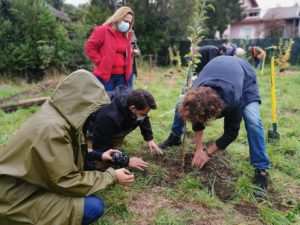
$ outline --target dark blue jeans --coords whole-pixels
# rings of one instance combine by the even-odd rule
[[[263,59],[264,58],[258,58],[260,59],[256,59],[256,66],[255,64],[256,68],[261,69],[262,69]]]
[[[114,90],[117,86],[124,85],[126,85],[125,75],[124,74],[122,75],[112,74],[110,79],[106,84],[101,78],[97,76],[97,79],[101,82],[104,87],[106,91],[110,91]]]
[[[128,83],[128,86],[132,88],[133,90],[134,85],[135,75],[133,72],[130,76]]]
[[[92,195],[84,198],[84,209],[82,225],[85,225],[90,224],[94,222],[100,218],[103,215],[105,206],[103,200],[100,198],[94,195]]]
[[[178,111],[179,108],[182,102],[182,99],[180,99],[177,103],[175,109],[174,118],[171,129],[173,135],[177,137],[181,137],[183,135],[184,131],[184,121]]]

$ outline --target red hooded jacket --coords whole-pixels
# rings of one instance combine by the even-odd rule
[[[99,77],[107,83],[110,79],[111,75],[115,57],[116,57],[116,36],[111,26],[107,25],[103,25],[95,28],[94,29],[85,46],[85,51],[88,57],[93,61],[94,65],[94,69],[93,71],[94,75]],[[132,32],[128,32],[127,43],[126,57],[125,76],[127,83],[132,72],[132,62],[130,42],[132,34]]]

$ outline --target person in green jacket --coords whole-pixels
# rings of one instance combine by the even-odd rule
[[[82,130],[84,124],[88,117],[100,107],[110,102],[108,97],[103,87],[93,74],[84,70],[78,70],[69,75],[56,89],[51,97],[45,102],[41,108],[15,135],[5,148],[0,151],[0,225],[19,225],[23,224],[42,225],[78,225],[91,223],[98,219],[104,212],[104,205],[102,199],[93,194],[115,182],[122,185],[126,185],[134,182],[134,175],[124,168],[116,170],[109,168],[104,172],[83,170],[84,138]],[[107,160],[111,160],[108,155]]]

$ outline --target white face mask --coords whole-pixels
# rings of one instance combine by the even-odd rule
[[[144,120],[146,116],[135,115],[137,116],[137,119],[136,117],[137,121],[143,121]]]
[[[129,29],[130,28],[130,24],[128,22],[122,21],[119,23],[118,24],[118,30],[123,33],[127,32]]]

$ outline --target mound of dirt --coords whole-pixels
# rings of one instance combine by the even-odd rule
[[[152,185],[156,187],[163,186],[172,186],[177,180],[182,178],[187,174],[197,171],[199,173],[193,173],[193,175],[198,177],[203,185],[213,194],[218,196],[222,201],[226,201],[232,199],[233,195],[235,191],[236,182],[238,178],[238,174],[233,174],[231,167],[229,155],[225,151],[220,151],[208,162],[203,169],[193,168],[191,164],[194,154],[192,153],[187,153],[183,156],[178,154],[173,157],[162,157],[155,162],[167,170],[167,175],[163,179],[153,182]],[[144,175],[147,176],[146,172]]]
[[[209,191],[213,194],[217,195],[222,201],[226,201],[232,199],[235,189],[236,183],[238,178],[238,174],[233,174],[231,167],[229,155],[224,151],[218,151],[213,157],[204,167],[204,168],[200,170],[199,177],[203,185],[206,186]],[[191,163],[194,155],[193,153],[189,153],[185,155],[185,161],[184,168],[185,174],[197,169],[192,168]]]

